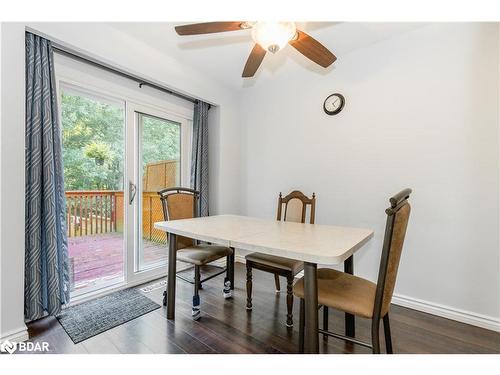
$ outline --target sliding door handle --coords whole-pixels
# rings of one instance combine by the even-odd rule
[[[136,185],[129,181],[129,204],[131,205],[133,203],[136,193]]]

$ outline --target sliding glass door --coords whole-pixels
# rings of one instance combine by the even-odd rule
[[[66,219],[71,275],[71,291],[73,297],[83,296],[108,288],[146,281],[167,274],[167,241],[165,233],[154,228],[155,222],[164,220],[158,190],[176,186],[189,186],[190,145],[191,141],[191,119],[153,105],[139,104],[127,97],[120,98],[119,94],[58,80],[63,148],[63,155],[66,203]]]

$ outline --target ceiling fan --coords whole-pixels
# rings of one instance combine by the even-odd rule
[[[238,21],[234,22],[213,22],[190,24],[175,27],[177,34],[182,36],[189,35],[195,35],[252,29],[252,37],[255,44],[248,58],[241,77],[253,77],[265,56],[267,51],[275,53],[284,47],[289,44],[312,61],[325,68],[331,65],[336,59],[335,55],[319,42],[304,32],[297,29],[294,22],[257,22]]]

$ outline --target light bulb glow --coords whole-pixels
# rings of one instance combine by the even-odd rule
[[[264,49],[273,53],[283,48],[289,41],[295,37],[296,33],[296,27],[294,22],[256,22],[252,29],[252,39]]]

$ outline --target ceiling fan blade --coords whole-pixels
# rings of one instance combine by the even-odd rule
[[[176,26],[175,29],[178,35],[193,35],[214,33],[231,31],[235,31],[245,29],[241,26],[245,21],[237,21],[235,22],[212,22],[191,24]]]
[[[248,58],[243,71],[242,77],[251,77],[255,74],[266,54],[266,50],[263,49],[260,45],[256,43],[251,52]]]
[[[332,53],[324,46],[316,40],[307,34],[302,31],[297,30],[297,38],[289,41],[289,44],[292,46],[305,56],[314,62],[325,68],[332,64],[336,60],[336,56]]]

